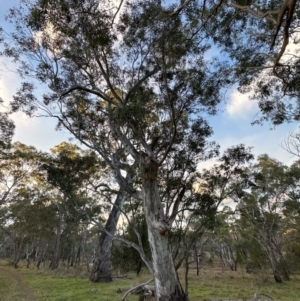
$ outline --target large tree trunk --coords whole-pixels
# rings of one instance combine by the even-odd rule
[[[154,279],[155,283],[156,299],[159,301],[184,301],[188,299],[182,288],[176,271],[169,242],[169,226],[164,217],[163,209],[161,205],[156,176],[157,178],[157,164],[148,158],[146,158],[144,168],[143,178],[144,178],[143,184],[144,196],[144,208],[148,231],[148,237],[152,255]]]
[[[274,254],[271,253],[270,256],[269,256],[272,269],[274,278],[277,283],[283,283],[282,278],[278,269],[278,264],[274,255]]]
[[[105,229],[107,232],[103,231],[100,236],[94,260],[92,271],[90,275],[90,281],[95,282],[112,282],[111,267],[111,252],[113,237],[111,237],[115,234],[117,225],[119,218],[126,196],[124,192],[120,191],[116,199],[105,226]],[[107,233],[108,231],[112,235],[108,235]]]
[[[269,244],[266,249],[267,251],[267,255],[269,259],[273,273],[274,278],[277,283],[283,283],[282,278],[278,269],[278,264],[276,256],[274,249],[273,249],[271,244],[269,242]]]
[[[272,269],[274,278],[277,283],[281,283],[283,282],[282,277],[283,274],[285,280],[289,280],[289,272],[287,266],[281,265],[280,267],[280,263],[286,264],[283,256],[281,250],[280,244],[276,241],[275,234],[269,229],[261,228],[259,232],[260,239],[258,241],[268,258]]]
[[[289,281],[290,279],[290,272],[286,261],[284,257],[282,255],[282,257],[280,261],[280,269],[283,276],[284,280]]]
[[[281,247],[276,240],[277,239],[271,236],[271,235],[267,233],[267,240],[266,238],[267,245],[265,248],[268,257],[271,265],[275,281],[279,283],[283,282],[282,278],[285,280],[289,280],[289,270],[287,266],[286,262],[281,250]]]

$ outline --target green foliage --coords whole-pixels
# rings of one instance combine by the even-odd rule
[[[0,155],[2,151],[2,149],[7,149],[10,145],[12,137],[13,136],[15,127],[14,124],[10,118],[9,119],[8,113],[2,112],[0,112]],[[3,102],[3,101],[0,97],[0,107],[2,106]]]
[[[112,251],[112,263],[114,269],[118,269],[123,272],[135,271],[138,276],[142,269],[146,267],[142,260],[138,251],[125,245],[115,242]],[[147,226],[145,218],[142,214],[137,214],[132,221],[131,225],[128,225],[122,237],[130,241],[139,244],[139,242],[135,230],[139,233],[142,245],[146,256],[151,257],[150,248],[148,240]]]
[[[99,171],[100,168],[98,159],[94,153],[88,153],[88,152],[80,154],[79,148],[73,145],[67,143],[63,143],[52,149],[53,157],[48,160],[42,167],[47,171],[47,179],[49,183],[56,187],[59,187],[63,193],[70,196],[77,190],[81,188],[84,182],[90,179],[92,175]]]

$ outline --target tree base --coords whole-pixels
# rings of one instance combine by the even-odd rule
[[[99,282],[103,283],[112,282],[112,278],[111,275],[91,275],[89,279],[92,282]]]

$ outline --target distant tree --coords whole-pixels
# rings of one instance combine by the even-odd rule
[[[297,159],[289,168],[288,176],[291,178],[292,184],[290,191],[287,194],[288,198],[285,202],[283,211],[284,215],[284,227],[285,231],[284,240],[284,250],[289,265],[289,269],[294,272],[300,269],[299,261],[300,255],[300,245],[299,241],[300,229],[300,193],[299,189],[300,169],[300,163]]]
[[[37,162],[38,152],[34,147],[27,146],[19,142],[16,142],[8,149],[3,154],[0,159],[0,206],[5,205],[14,194],[15,189],[24,185],[28,184],[29,180],[33,176],[38,173],[39,163]]]
[[[282,278],[289,280],[289,269],[283,251],[283,237],[284,231],[283,222],[283,210],[293,183],[288,173],[288,168],[274,159],[272,159],[266,155],[263,155],[258,158],[258,163],[253,165],[250,171],[257,186],[249,193],[245,194],[238,205],[238,209],[242,218],[247,219],[250,224],[255,228],[255,237],[261,248],[266,255],[270,263],[276,282],[282,282]]]
[[[256,275],[263,274],[265,277],[264,273],[266,270],[268,275],[268,270],[270,266],[269,261],[265,253],[257,239],[257,228],[251,224],[248,219],[243,218],[236,209],[236,218],[234,222],[234,234],[236,239],[235,243],[236,257],[237,261],[244,265],[247,273],[252,273]]]
[[[212,239],[214,241],[216,248],[216,252],[222,262],[222,267],[229,267],[233,271],[237,271],[237,266],[239,259],[239,254],[236,245],[238,241],[238,231],[237,231],[234,217],[234,213],[231,207],[225,206],[222,210],[218,215],[215,230]]]
[[[51,210],[45,209],[46,204],[49,200],[47,190],[41,181],[40,162],[41,154],[35,148],[16,142],[9,148],[1,158],[0,163],[1,170],[0,173],[0,197],[1,219],[0,228],[12,241],[14,245],[14,254],[13,265],[17,267],[19,261],[26,250],[27,260],[30,253],[35,253],[40,245],[41,240],[49,234],[45,229],[45,236],[39,231],[43,227],[49,226],[49,219],[44,216],[42,221],[39,220],[39,216],[42,215],[41,208],[51,216]]]
[[[286,137],[282,143],[283,148],[291,154],[295,156],[300,157],[300,133],[296,131],[291,131]]]
[[[44,157],[43,161],[42,168],[46,173],[45,181],[49,183],[53,192],[56,191],[56,200],[52,200],[57,210],[57,219],[56,240],[50,265],[51,269],[57,269],[62,251],[61,243],[63,235],[69,235],[73,230],[78,229],[79,224],[84,222],[87,218],[84,212],[80,212],[80,208],[84,207],[90,203],[89,193],[86,191],[86,187],[99,170],[98,161],[94,153],[80,151],[79,147],[64,142],[51,149],[51,154]],[[99,204],[94,204],[98,206]]]
[[[51,244],[55,235],[53,231],[53,223],[55,219],[55,207],[48,205],[49,199],[47,195],[43,195],[41,190],[26,188],[21,188],[10,204],[5,216],[5,221],[10,223],[2,226],[13,240],[14,248],[12,263],[16,269],[20,260],[26,258],[28,267],[32,258],[38,259],[39,257],[43,257],[43,250],[44,244]]]

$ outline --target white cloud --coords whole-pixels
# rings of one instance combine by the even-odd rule
[[[251,101],[249,98],[250,95],[248,93],[244,94],[241,93],[236,90],[234,90],[230,95],[230,100],[229,102],[226,106],[226,111],[229,115],[230,116],[236,118],[240,118],[244,119],[248,117],[249,119],[249,113],[254,112],[254,111],[257,107],[257,105],[255,101]]]
[[[288,132],[294,128],[294,125],[287,125],[282,128],[278,128],[274,130],[270,130],[265,127],[256,126],[257,129],[254,134],[253,132],[246,135],[242,138],[236,138],[231,135],[222,139],[218,141],[222,148],[221,153],[227,148],[239,144],[243,144],[247,147],[253,147],[252,153],[256,156],[264,154],[268,154],[272,158],[276,159],[284,164],[289,165],[299,158],[293,156],[284,149],[281,145],[286,136]]]
[[[250,100],[250,93],[243,94],[239,93],[236,89],[230,95],[230,100],[226,107],[226,111],[230,117],[239,118],[245,119],[249,112],[253,112],[257,109],[258,110],[256,102]],[[289,43],[287,46],[283,55],[280,60],[281,63],[287,63],[291,65],[297,60],[299,59],[300,55],[300,50],[299,46],[300,38],[300,33],[296,33],[289,39]],[[265,76],[269,77],[270,75],[269,70],[263,70],[260,74],[256,80],[263,78]],[[273,65],[273,61],[268,63],[269,66]]]
[[[203,169],[210,170],[216,163],[217,165],[217,159],[215,159],[217,158],[205,161],[199,162],[197,166],[198,171],[200,171],[205,170]]]
[[[297,32],[292,35],[292,36],[289,40],[289,44],[288,44],[282,57],[280,61],[282,63],[287,63],[292,64],[295,60],[299,59],[299,55],[300,51],[299,46],[300,38],[300,34]]]
[[[3,106],[0,107],[0,111],[8,111],[9,107],[9,103],[12,99],[12,97],[17,89],[18,84],[20,81],[20,79],[16,72],[13,72],[14,66],[13,64],[8,62],[8,60],[4,59],[0,60],[0,97],[4,102]]]
[[[12,114],[11,117],[16,126],[15,134],[12,141],[19,141],[25,144],[35,146],[38,150],[49,151],[49,149],[63,141],[67,141],[69,136],[67,133],[55,131],[56,120],[52,118],[30,118],[23,113],[20,112]],[[4,101],[4,107],[0,108],[1,111],[8,109],[9,103],[16,92],[21,80],[17,74],[17,73],[11,71],[15,66],[7,61],[2,59],[0,62],[0,96]]]
[[[68,140],[69,136],[67,133],[59,131],[55,131],[56,120],[52,118],[31,118],[27,117],[24,113],[18,112],[11,117],[15,123],[16,127],[16,132],[13,141],[19,141],[28,145],[35,146],[38,150],[49,151],[49,149],[62,142]]]

